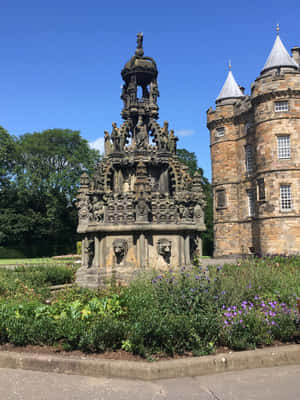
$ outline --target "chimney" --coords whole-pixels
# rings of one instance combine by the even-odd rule
[[[299,66],[300,66],[300,48],[297,46],[296,46],[291,49],[293,59],[294,59]]]

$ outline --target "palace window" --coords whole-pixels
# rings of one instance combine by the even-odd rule
[[[249,173],[253,171],[253,158],[252,149],[251,145],[246,145],[245,148],[245,154],[246,168],[246,172]]]
[[[259,178],[257,182],[258,190],[258,200],[260,201],[264,201],[265,199],[265,185],[264,180],[262,177],[260,180]]]
[[[289,101],[278,101],[276,102],[275,103],[275,112],[282,112],[289,111],[288,102]]]
[[[281,135],[283,136],[277,136],[277,143],[278,155],[278,159],[290,159],[290,136],[286,135]]]
[[[216,129],[215,137],[216,135],[216,137],[220,137],[224,136],[225,132],[225,128],[224,127],[220,127]]]
[[[289,185],[281,185],[280,188],[280,202],[281,210],[283,210],[287,211],[292,209],[292,205],[291,186]]]
[[[248,200],[248,214],[251,218],[252,217],[255,215],[255,209],[256,191],[253,189],[249,189],[251,190],[247,190]]]
[[[226,194],[224,189],[220,189],[222,190],[217,190],[216,193],[217,204],[217,208],[225,208],[226,206]]]

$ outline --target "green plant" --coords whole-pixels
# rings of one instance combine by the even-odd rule
[[[82,241],[78,241],[76,242],[76,246],[77,254],[80,255],[81,255],[82,251]]]

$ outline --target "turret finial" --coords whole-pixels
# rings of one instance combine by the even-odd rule
[[[137,47],[135,53],[138,56],[142,57],[144,55],[143,46],[143,33],[141,32],[140,31],[137,35]]]
[[[230,71],[232,67],[232,66],[230,58],[229,60],[229,64],[228,65]]]
[[[279,29],[279,25],[277,22],[276,29],[277,35],[279,35],[280,27]]]

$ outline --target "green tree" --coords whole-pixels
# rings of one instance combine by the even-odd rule
[[[15,140],[4,128],[0,126],[0,191],[4,190],[5,187],[7,187],[10,181],[13,174],[16,158],[16,144]]]
[[[96,163],[100,158],[99,152],[90,148],[87,141],[80,136],[80,132],[66,129],[50,129],[42,132],[27,133],[19,138],[17,142],[19,157],[18,170],[17,174],[18,180],[18,184],[25,188],[44,193],[63,193],[69,201],[73,201],[76,195],[79,183],[79,177],[84,170],[90,173]]]
[[[31,134],[27,133],[16,140],[16,158],[17,162],[14,168],[15,177],[11,183],[10,191],[7,193],[6,206],[0,210],[0,243],[12,246],[18,246],[22,248],[26,255],[35,256],[55,254],[74,250],[76,239],[77,213],[75,206],[76,193],[78,189],[80,176],[83,171],[90,173],[96,163],[101,158],[98,151],[90,149],[86,140],[81,137],[79,131],[53,129]]]
[[[189,150],[184,149],[177,149],[177,151],[176,153],[180,161],[186,165],[189,169],[189,173],[192,177],[198,168],[196,153],[192,152],[187,151]]]
[[[204,171],[198,165],[196,154],[185,149],[177,149],[177,156],[181,162],[188,166],[190,175],[193,176],[196,171],[200,172],[202,179],[202,184],[205,196],[206,204],[204,209],[205,217],[206,231],[202,234],[203,244],[203,254],[211,256],[213,253],[213,204],[212,189],[211,184],[208,179],[204,175]]]

